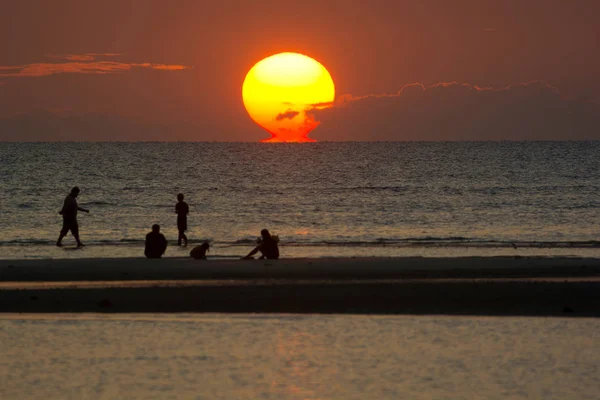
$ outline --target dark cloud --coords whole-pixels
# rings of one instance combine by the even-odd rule
[[[275,121],[281,121],[285,119],[294,119],[297,115],[301,114],[297,111],[293,111],[295,110],[288,109],[285,113],[278,114],[275,119],[277,120]]]
[[[600,139],[600,110],[596,104],[590,101],[572,100],[563,97],[556,88],[543,82],[536,81],[499,88],[481,87],[453,82],[444,82],[429,86],[417,83],[404,86],[397,93],[380,95],[354,96],[348,95],[340,96],[332,107],[312,111],[321,126],[311,135],[320,140],[541,140]]]

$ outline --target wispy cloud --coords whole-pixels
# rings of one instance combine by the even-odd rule
[[[47,57],[49,58],[53,58],[62,60],[73,61],[92,61],[94,60],[94,56],[89,55],[85,54],[70,54],[64,55],[52,54],[48,54]]]
[[[0,77],[41,77],[59,74],[109,74],[125,72],[137,68],[150,69],[164,71],[178,71],[192,68],[189,66],[174,64],[150,63],[146,62],[142,63],[132,63],[112,61],[98,61],[97,58],[117,57],[121,55],[117,53],[85,53],[83,54],[50,54],[46,57],[62,60],[64,62],[48,62],[25,64],[13,66],[0,66]]]
[[[121,53],[101,53],[89,52],[87,53],[78,54],[70,53],[56,53],[46,54],[47,58],[57,59],[71,61],[90,61],[94,60],[98,58],[108,58],[121,56]]]
[[[130,64],[135,67],[149,68],[157,70],[170,71],[177,71],[182,70],[189,69],[192,67],[182,65],[170,64],[160,64],[145,63],[141,64]]]
[[[340,95],[330,106],[340,107],[360,100],[396,97],[422,92],[428,92],[435,91],[439,89],[463,89],[467,91],[482,92],[505,92],[517,89],[532,88],[536,88],[540,90],[547,90],[558,94],[558,88],[543,81],[532,81],[514,84],[496,88],[488,86],[480,86],[467,83],[459,83],[455,81],[449,82],[440,82],[430,85],[426,85],[417,82],[404,85],[396,93],[371,94],[356,96],[349,94]],[[321,107],[326,108],[327,103],[312,105],[317,108]]]

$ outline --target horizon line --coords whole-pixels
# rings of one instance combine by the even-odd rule
[[[111,143],[236,143],[274,145],[284,145],[288,144],[301,145],[306,145],[324,143],[497,143],[512,142],[516,143],[565,142],[600,142],[600,139],[537,139],[533,140],[527,139],[520,140],[516,139],[512,139],[498,140],[494,139],[480,140],[461,140],[456,140],[324,140],[312,142],[273,142],[267,143],[260,141],[244,141],[240,140],[236,141],[199,140],[195,141],[187,140],[169,141],[147,140],[108,140],[104,141],[100,140],[90,140],[64,141],[60,140],[54,141],[37,141],[33,140],[19,141],[8,141],[0,140],[0,143],[12,144],[19,143],[47,144],[50,143]]]

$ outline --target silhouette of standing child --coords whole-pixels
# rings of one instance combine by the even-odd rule
[[[183,202],[184,196],[181,192],[177,196],[178,202],[175,207],[175,211],[177,214],[177,225],[179,233],[178,238],[178,245],[181,245],[183,240],[184,246],[187,246],[188,240],[187,236],[184,234],[187,229],[187,216],[189,213],[189,206],[184,200]]]

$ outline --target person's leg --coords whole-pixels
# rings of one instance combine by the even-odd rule
[[[184,232],[181,233],[184,244],[184,246],[187,246],[188,244],[188,239]]]
[[[261,253],[261,257],[258,259],[278,259],[278,255],[275,254],[271,248],[264,248],[262,247],[259,249]]]
[[[177,245],[180,246],[182,242],[183,237],[184,235],[182,230],[178,230],[178,240]]]
[[[258,246],[252,250],[249,254],[244,257],[241,258],[243,259],[253,259],[253,256],[259,251],[260,247],[261,246]]]
[[[59,237],[56,244],[59,247],[61,247],[63,238],[67,235],[70,229],[70,221],[67,220],[63,218],[63,225],[60,232]]]
[[[79,225],[75,224],[71,227],[71,231],[73,235],[76,240],[78,248],[79,247],[85,246],[84,245],[81,241],[79,235],[79,231],[78,226]]]
[[[56,243],[56,246],[61,247],[62,245],[62,241],[64,237],[65,237],[68,232],[68,228],[66,229],[63,225],[63,227],[60,232],[59,237]]]

